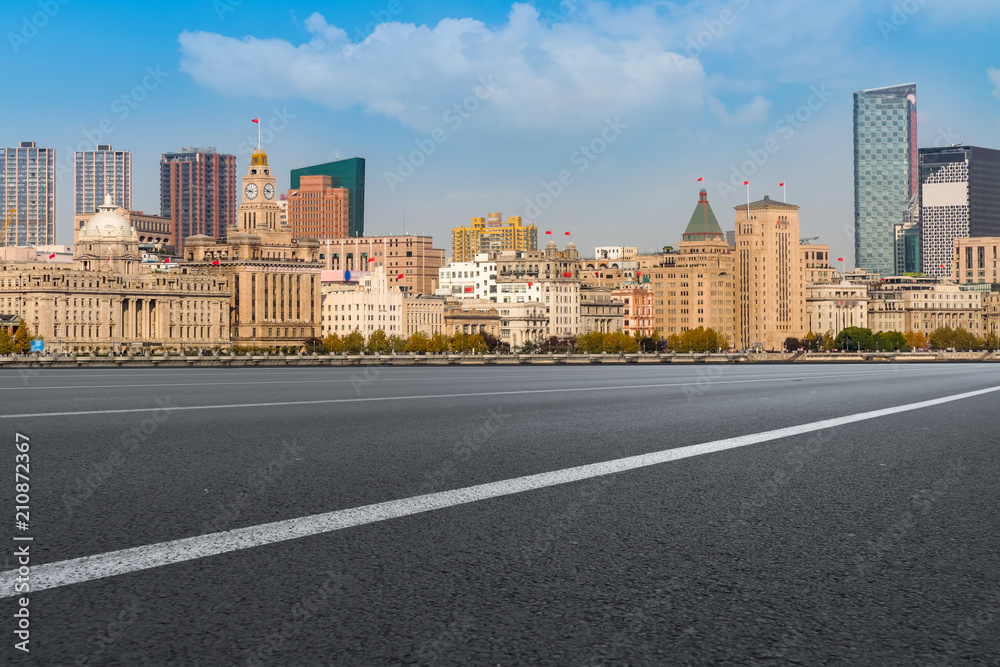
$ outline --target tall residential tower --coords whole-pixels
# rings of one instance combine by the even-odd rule
[[[27,141],[14,148],[0,148],[0,230],[3,230],[3,221],[12,209],[11,218],[5,238],[0,239],[0,246],[27,246],[50,245],[55,243],[55,148],[38,148],[34,142]]]
[[[164,153],[161,158],[161,215],[173,220],[175,241],[178,251],[182,251],[185,238],[196,235],[204,235],[223,240],[226,235],[226,229],[236,223],[236,156],[217,153],[214,147],[201,148],[181,148],[177,153]]]
[[[105,201],[105,194],[109,195],[111,204],[130,212],[132,206],[131,191],[132,170],[131,155],[130,151],[116,151],[108,144],[99,144],[93,151],[76,151],[74,159],[74,242],[79,232]]]
[[[895,273],[896,224],[903,222],[908,203],[918,186],[917,147],[916,84],[910,83],[901,85],[854,92],[854,176],[855,198],[855,266],[887,276]]]

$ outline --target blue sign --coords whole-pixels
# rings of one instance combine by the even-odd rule
[[[351,277],[351,273],[350,270],[345,270],[344,273],[344,281],[346,282],[350,281]]]
[[[30,344],[30,352],[44,352],[44,340],[40,339],[33,339]]]

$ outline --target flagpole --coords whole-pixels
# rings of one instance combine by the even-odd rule
[[[745,181],[747,193],[747,222],[750,218],[750,184],[749,180]]]
[[[258,123],[257,121],[258,129],[258,152],[261,148],[261,127],[260,118],[258,115]]]
[[[783,193],[783,203],[787,203],[786,188],[786,186],[784,182],[782,183]]]

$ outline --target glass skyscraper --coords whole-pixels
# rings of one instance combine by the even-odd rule
[[[49,245],[55,243],[55,175],[56,157],[54,148],[38,148],[34,142],[27,141],[14,148],[0,148],[0,232],[3,228],[3,222],[10,210],[14,209],[6,236],[0,243],[7,246],[28,246]]]
[[[366,163],[364,158],[351,158],[292,170],[290,176],[290,190],[300,190],[300,176],[320,175],[332,177],[331,187],[338,188],[346,188],[348,192],[348,237],[364,237],[365,167]]]
[[[855,266],[886,276],[894,274],[896,267],[896,225],[903,222],[907,206],[919,183],[917,140],[916,84],[911,83],[896,86],[859,91],[854,94],[854,175],[855,197]]]

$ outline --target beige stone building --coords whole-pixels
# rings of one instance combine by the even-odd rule
[[[78,232],[72,264],[29,261],[0,262],[0,313],[24,318],[34,334],[46,340],[48,349],[67,351],[100,351],[149,348],[173,350],[227,346],[229,342],[229,282],[226,276],[189,274],[179,268],[155,273],[142,265],[138,233],[108,199]]]
[[[449,336],[456,333],[473,334],[489,334],[499,338],[500,326],[500,318],[497,305],[491,302],[485,301],[461,300],[463,301],[448,301],[444,307],[444,319],[445,327],[444,334]]]
[[[422,332],[429,337],[437,333],[445,334],[444,311],[446,300],[444,296],[404,293],[402,304],[407,338],[418,331]]]
[[[123,216],[137,233],[140,243],[150,243],[160,246],[176,246],[174,236],[174,223],[173,218],[150,214],[146,214],[142,211],[131,211],[119,206],[114,211]],[[74,244],[78,240],[80,231],[93,214],[75,214],[74,219]]]
[[[737,334],[734,345],[741,348],[759,347],[768,350],[781,350],[787,337],[802,338],[807,332],[805,297],[805,274],[799,240],[798,206],[772,200],[766,195],[763,200],[736,207],[736,248],[738,276],[737,287]]]
[[[991,336],[996,337],[1000,337],[1000,292],[993,292],[982,295],[983,305],[984,324],[983,337]]]
[[[649,269],[653,295],[653,325],[663,338],[700,327],[711,328],[725,335],[732,346],[736,336],[735,300],[736,268],[735,258],[707,199],[707,192],[702,189],[698,203],[679,244],[679,252],[664,255],[664,265]]]
[[[505,303],[498,306],[500,318],[500,341],[510,344],[513,351],[529,342],[538,343],[544,342],[547,338],[546,332],[549,326],[549,316],[544,305],[537,301],[517,303]]]
[[[932,284],[933,278],[911,282],[905,278],[890,278],[877,289],[870,291],[869,314],[869,328],[873,331],[913,331],[928,334],[940,327],[962,328],[978,336],[986,336],[987,325],[983,307],[984,295],[976,291],[964,291],[956,284]]]
[[[525,301],[530,301],[537,292],[539,302],[544,304],[549,320],[545,336],[569,337],[577,335],[581,330],[579,256],[575,244],[569,241],[564,251],[559,251],[554,241],[549,241],[544,250],[531,252],[507,251],[496,253],[495,259],[497,272],[498,304],[516,303],[518,294],[526,295]]]
[[[800,243],[799,250],[802,256],[802,266],[804,270],[804,280],[806,285],[817,284],[827,284],[836,283],[840,280],[838,272],[831,266],[829,245],[824,244]]]
[[[586,288],[581,290],[580,301],[580,312],[581,328],[577,335],[593,332],[606,333],[611,333],[624,330],[624,303],[615,298],[613,289],[607,288]]]
[[[320,243],[320,258],[328,270],[372,271],[380,267],[384,268],[390,284],[398,286],[411,293],[433,294],[437,288],[440,268],[445,265],[445,250],[433,248],[433,238],[428,236],[402,235],[392,236],[321,238]]]
[[[210,276],[227,281],[231,289],[230,318],[231,337],[233,345],[276,347],[294,347],[318,342],[321,331],[321,270],[318,240],[306,237],[293,238],[290,227],[280,224],[281,211],[276,198],[275,179],[264,151],[258,150],[253,153],[243,183],[242,199],[238,208],[236,225],[227,228],[227,239],[223,241],[202,234],[184,239],[185,271],[191,274]]]
[[[951,276],[958,284],[965,285],[976,284],[982,286],[983,291],[988,291],[990,285],[1000,283],[998,275],[998,255],[1000,255],[1000,237],[970,237],[955,239],[951,271]]]
[[[847,327],[868,328],[868,291],[866,286],[844,282],[840,284],[819,284],[806,286],[807,300],[808,330],[820,336],[830,332],[834,337]]]
[[[380,268],[362,279],[358,285],[324,284],[322,292],[321,338],[333,333],[342,336],[356,330],[360,331],[366,338],[377,329],[381,329],[389,336],[407,337],[407,321],[404,309],[404,295],[400,287],[389,285],[384,268]]]

